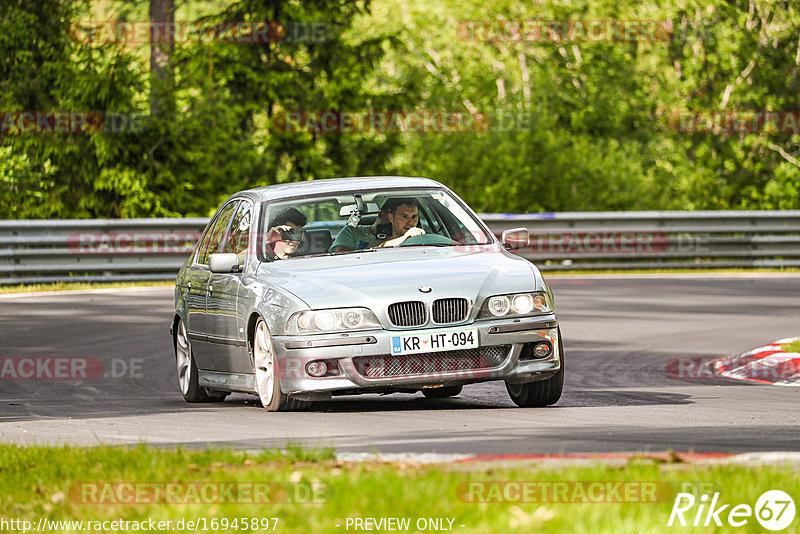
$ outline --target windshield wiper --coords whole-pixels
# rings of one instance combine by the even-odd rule
[[[336,252],[331,252],[312,255],[315,256],[330,256],[350,254],[357,253],[371,252],[375,252],[377,250],[373,248],[369,248],[367,249],[363,249],[346,251]]]
[[[405,245],[405,247],[448,247],[459,246],[459,243],[421,243],[419,244]],[[402,246],[404,245],[399,245]]]

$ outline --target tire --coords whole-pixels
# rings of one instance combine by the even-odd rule
[[[455,386],[450,386],[438,388],[430,388],[422,390],[423,395],[427,398],[435,399],[439,399],[458,396],[461,392],[464,386],[459,385]]]
[[[256,391],[264,408],[269,412],[298,410],[307,407],[307,403],[293,399],[281,391],[280,380],[280,373],[274,353],[274,346],[264,318],[258,318],[250,345],[251,355],[254,367]]]
[[[561,366],[558,372],[548,379],[534,382],[519,384],[510,384],[506,381],[506,389],[512,401],[519,407],[544,407],[554,404],[560,399],[563,389],[565,369],[565,363],[563,345],[561,338],[560,329],[558,333],[559,339],[558,344]]]
[[[224,400],[225,396],[220,397],[216,395],[210,397],[205,389],[199,386],[198,381],[198,372],[193,355],[190,341],[183,320],[179,319],[176,331],[175,340],[175,346],[176,360],[179,384],[181,392],[186,402],[192,403],[211,402],[218,402]]]

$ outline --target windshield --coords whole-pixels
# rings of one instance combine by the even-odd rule
[[[484,245],[492,242],[492,237],[470,211],[453,195],[441,189],[358,191],[335,196],[326,195],[262,204],[259,252],[262,262],[324,254],[343,254],[358,251],[368,251],[405,246],[432,246],[451,247],[461,245]]]

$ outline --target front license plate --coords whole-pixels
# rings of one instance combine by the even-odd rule
[[[424,353],[474,348],[479,347],[477,328],[451,330],[430,332],[421,332],[392,336],[392,354],[397,355]]]

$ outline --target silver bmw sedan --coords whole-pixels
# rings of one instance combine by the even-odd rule
[[[292,410],[338,395],[369,393],[421,393],[428,398],[457,396],[467,384],[503,379],[512,401],[520,407],[548,406],[560,400],[564,379],[564,353],[552,293],[536,266],[508,250],[528,246],[527,229],[505,230],[499,240],[459,197],[442,184],[429,179],[398,177],[367,177],[318,180],[264,187],[235,193],[218,208],[192,254],[178,272],[171,329],[181,392],[187,402],[219,402],[232,392],[257,394],[267,411]]]

